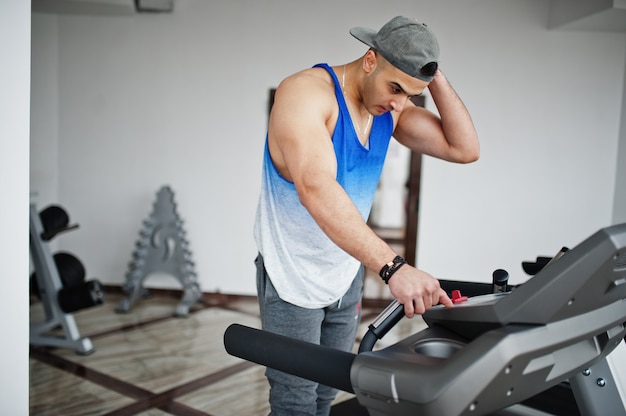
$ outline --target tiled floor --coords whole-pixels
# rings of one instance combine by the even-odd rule
[[[159,294],[139,302],[126,314],[115,313],[115,309],[124,294],[114,291],[106,294],[105,304],[73,314],[81,335],[90,338],[96,349],[91,355],[80,355],[71,350],[41,346],[31,346],[30,359],[30,416],[115,415],[203,415],[226,416],[264,415],[268,413],[267,395],[268,389],[262,367],[228,355],[223,346],[223,333],[230,324],[236,323],[259,328],[258,312],[255,298],[215,297],[205,296],[204,302],[194,306],[188,317],[175,317],[175,309],[179,299],[170,294]],[[395,342],[424,327],[421,317],[402,321],[378,344],[382,346]],[[388,302],[364,310],[359,337],[367,331],[366,327]],[[35,302],[31,306],[31,322],[40,322],[45,318],[41,303]],[[340,392],[335,402],[339,403],[353,397],[350,393]]]

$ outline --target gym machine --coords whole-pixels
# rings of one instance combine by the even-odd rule
[[[545,413],[539,409],[525,408],[521,403],[566,382],[570,386],[579,413],[583,415],[626,415],[626,223],[603,228],[570,250],[563,250],[524,284],[505,290],[506,276],[494,276],[494,293],[465,297],[458,290],[452,293],[453,307],[435,306],[423,315],[427,328],[386,348],[374,351],[374,343],[387,333],[403,316],[403,306],[394,301],[376,319],[361,342],[358,355],[339,351],[236,324],[231,325],[224,334],[224,344],[229,354],[352,393],[371,416],[390,415],[505,415]]]
[[[70,253],[61,252],[52,255],[47,243],[61,233],[76,229],[79,225],[69,225],[69,217],[63,208],[53,204],[38,213],[35,204],[30,205],[30,254],[34,268],[30,281],[31,293],[39,297],[43,305],[45,316],[44,322],[30,324],[30,344],[74,349],[77,354],[86,355],[92,353],[95,349],[90,339],[80,335],[73,313],[77,311],[99,305],[104,302],[104,293],[98,280],[85,281],[85,270],[81,262]],[[63,331],[61,335],[51,332],[59,328]]]

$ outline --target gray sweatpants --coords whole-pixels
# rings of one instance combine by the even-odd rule
[[[356,331],[359,323],[364,271],[361,266],[350,288],[340,300],[329,306],[321,309],[307,309],[291,304],[280,299],[268,276],[263,263],[263,259],[260,254],[255,261],[257,268],[257,288],[262,326],[263,330],[344,351],[351,351],[355,341]],[[265,373],[270,385],[270,396],[271,416],[327,416],[330,412],[331,404],[337,393],[336,389],[272,369],[268,367]],[[302,361],[310,358],[303,356]]]

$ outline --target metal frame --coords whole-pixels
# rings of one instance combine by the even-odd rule
[[[81,336],[73,315],[64,313],[59,306],[57,300],[57,293],[62,287],[61,279],[47,243],[41,238],[44,231],[40,217],[35,205],[31,203],[30,208],[30,252],[36,274],[41,300],[44,308],[45,316],[44,322],[31,324],[30,329],[30,344],[66,348],[75,350],[78,354],[86,355],[96,351],[90,339]],[[59,327],[64,335],[60,336],[49,333]]]

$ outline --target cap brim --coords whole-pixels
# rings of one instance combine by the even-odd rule
[[[375,47],[374,44],[374,38],[377,33],[375,30],[369,28],[359,27],[355,27],[350,30],[350,34],[357,39],[371,47]]]

